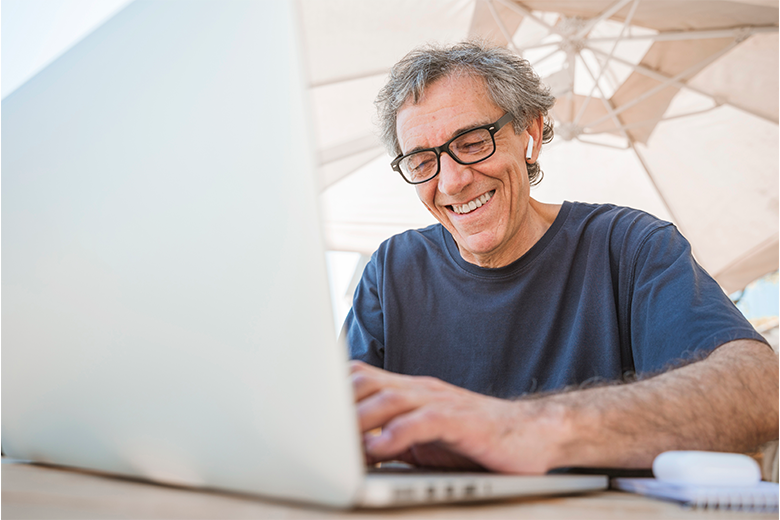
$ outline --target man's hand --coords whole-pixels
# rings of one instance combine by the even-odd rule
[[[639,382],[566,392],[539,398],[508,401],[473,393],[433,378],[397,375],[359,362],[352,363],[352,378],[368,462],[398,459],[419,465],[446,467],[467,467],[477,465],[490,470],[509,473],[543,473],[552,468],[564,466],[650,468],[654,457],[664,451],[677,449],[746,452],[769,440],[777,439],[778,403],[778,359],[767,346],[752,340],[738,340],[720,347],[706,359]],[[383,432],[376,437],[367,432],[380,427]]]
[[[550,466],[554,449],[553,439],[559,439],[564,429],[562,423],[547,419],[543,421],[532,421],[533,431],[525,431],[535,401],[510,401],[489,397],[459,388],[434,378],[407,376],[391,373],[354,360],[351,368],[360,425],[368,461],[401,460],[421,466],[481,468],[510,473],[544,473]],[[373,435],[370,431],[381,426],[382,431],[380,435]]]

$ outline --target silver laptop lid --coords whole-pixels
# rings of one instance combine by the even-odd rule
[[[337,346],[332,325],[295,16],[289,2],[243,1],[138,2],[133,3],[2,102],[2,362],[2,440],[4,453],[13,457],[90,468],[173,483],[212,487],[343,506],[351,504],[364,476],[344,350]]]

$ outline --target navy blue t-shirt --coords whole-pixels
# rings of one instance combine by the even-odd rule
[[[680,360],[708,352],[729,341],[746,337],[763,341],[710,276],[693,260],[689,244],[672,225],[640,211],[622,207],[566,202],[549,230],[526,254],[508,266],[494,269],[478,267],[463,260],[450,233],[441,225],[405,232],[384,242],[370,259],[358,286],[342,334],[346,334],[352,357],[397,373],[434,376],[461,387],[492,396],[511,397],[599,380],[619,380],[627,372],[645,373],[659,371]]]

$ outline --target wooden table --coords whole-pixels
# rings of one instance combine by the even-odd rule
[[[226,519],[239,518],[284,519],[342,518],[357,519],[490,519],[494,518],[531,519],[634,519],[681,518],[753,519],[777,518],[777,514],[761,514],[731,511],[707,511],[687,509],[676,504],[615,491],[609,491],[582,495],[537,499],[522,499],[480,504],[421,507],[379,511],[368,510],[336,511],[251,497],[170,487],[110,477],[87,472],[19,463],[4,459],[2,466],[2,515],[4,519],[32,518],[63,519],[163,518],[168,519]]]

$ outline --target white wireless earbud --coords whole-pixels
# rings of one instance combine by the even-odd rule
[[[527,148],[526,155],[526,159],[531,159],[533,154],[533,151],[534,141],[533,137],[529,135],[528,145]]]

